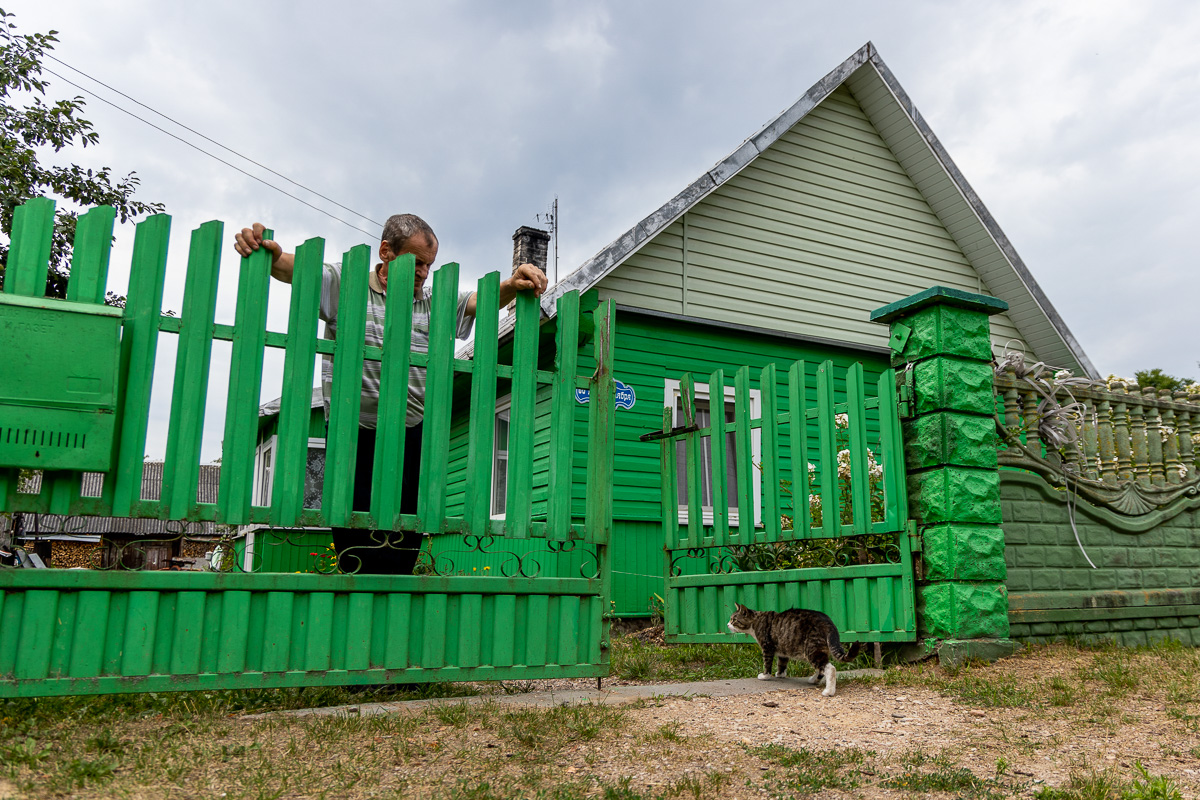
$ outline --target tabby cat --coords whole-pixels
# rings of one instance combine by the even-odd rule
[[[848,654],[842,646],[837,628],[829,616],[819,611],[795,608],[780,612],[764,611],[759,613],[739,603],[727,626],[731,633],[749,633],[756,640],[763,653],[764,672],[758,675],[759,680],[768,680],[774,677],[785,677],[790,659],[804,657],[817,671],[808,681],[815,685],[823,678],[825,682],[823,696],[834,696],[836,692],[836,670],[831,661],[831,657],[843,662],[852,660],[859,652],[859,643],[855,643]],[[777,655],[779,663],[778,670],[772,677],[772,668]]]

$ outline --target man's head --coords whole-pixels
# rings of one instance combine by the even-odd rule
[[[416,272],[413,290],[414,297],[418,297],[436,258],[438,249],[438,241],[430,226],[418,216],[411,214],[398,214],[390,217],[384,226],[379,252],[382,267],[378,273],[386,289],[389,262],[404,254],[413,254],[416,262]]]

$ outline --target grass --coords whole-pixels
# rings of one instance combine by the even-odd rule
[[[921,687],[970,707],[993,709],[969,753],[962,741],[945,751],[880,754],[848,745],[825,749],[719,744],[719,737],[648,709],[679,707],[679,698],[658,697],[622,707],[595,705],[537,708],[505,704],[498,699],[454,703],[463,687],[426,687],[418,695],[448,697],[448,702],[399,714],[244,718],[248,712],[282,711],[305,706],[358,704],[365,696],[334,689],[182,693],[0,701],[0,795],[10,788],[33,796],[95,798],[119,796],[223,797],[229,800],[300,796],[353,798],[394,797],[658,800],[714,798],[745,782],[749,794],[770,797],[818,796],[886,789],[899,798],[933,795],[978,798],[1035,796],[1042,800],[1177,800],[1182,792],[1162,765],[1200,758],[1200,652],[1171,645],[1137,649],[1056,645],[1030,648],[1018,657],[993,665],[969,664],[951,672],[929,663],[889,668],[881,677],[859,679],[880,688]],[[1040,787],[1009,764],[1060,751],[1071,734],[1025,737],[1022,724],[1040,719],[1109,734],[1124,731],[1159,706],[1158,724],[1167,726],[1153,764],[1095,769],[1081,753],[1070,779],[1056,788]],[[757,674],[760,654],[754,645],[658,647],[620,636],[614,640],[614,675],[642,672],[665,680],[739,678]],[[649,776],[641,783],[616,777],[623,773]]]
[[[779,745],[768,745],[763,747],[748,748],[749,752],[777,766],[778,770],[769,771],[764,777],[773,795],[781,797],[813,795],[827,789],[850,790],[858,787],[860,782],[857,770],[848,768],[861,766],[872,753],[854,748],[819,751],[803,749],[796,750]]]

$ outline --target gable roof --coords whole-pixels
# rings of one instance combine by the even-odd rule
[[[811,87],[804,95],[691,184],[562,279],[541,298],[543,316],[553,317],[557,298],[572,290],[586,291],[594,287],[660,233],[750,164],[842,85],[847,85],[876,129],[990,292],[1009,304],[1009,316],[1028,348],[1042,360],[1098,378],[1097,372],[1016,251],[870,42]],[[500,326],[501,338],[512,330],[513,318],[504,318]]]

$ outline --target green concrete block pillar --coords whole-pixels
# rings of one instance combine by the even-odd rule
[[[923,574],[917,584],[918,636],[923,640],[922,653],[936,650],[943,663],[957,663],[972,657],[990,660],[1011,653],[1017,646],[1008,639],[1006,575],[997,465],[997,438],[994,419],[989,316],[1008,309],[1006,303],[995,298],[943,287],[934,287],[872,312],[871,321],[889,325],[892,361],[902,385],[902,422],[910,508],[921,535]]]

